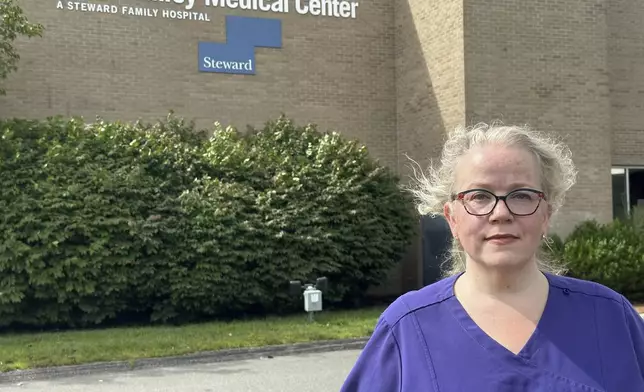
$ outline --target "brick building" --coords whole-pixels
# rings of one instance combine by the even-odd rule
[[[499,119],[507,123],[523,123],[562,134],[570,144],[581,175],[554,227],[563,234],[585,217],[606,221],[623,214],[632,204],[644,203],[644,168],[644,142],[644,32],[640,22],[644,17],[644,3],[634,0],[568,0],[532,2],[465,0],[367,0],[279,0],[266,12],[269,3],[256,0],[87,0],[81,2],[28,0],[21,2],[30,19],[46,26],[44,38],[20,42],[21,68],[6,81],[8,96],[0,99],[0,116],[40,117],[59,114],[127,120],[161,118],[171,109],[205,127],[216,120],[242,128],[247,124],[259,125],[283,112],[301,122],[315,122],[325,129],[337,129],[364,142],[376,157],[406,177],[408,161],[405,154],[424,165],[440,151],[443,132],[459,124]],[[278,43],[254,49],[253,74],[205,72],[198,42],[227,43],[226,20],[227,15],[268,18],[281,21]],[[414,247],[399,274],[392,274],[392,291],[418,286],[419,253]],[[231,59],[245,51],[230,49]]]

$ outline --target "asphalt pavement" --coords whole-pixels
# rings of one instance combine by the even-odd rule
[[[0,385],[1,392],[194,392],[338,392],[345,378],[358,357],[360,350],[344,350],[339,351],[255,359],[240,361],[138,370],[128,372],[106,373],[88,376],[77,376],[46,381],[26,381],[19,383]]]

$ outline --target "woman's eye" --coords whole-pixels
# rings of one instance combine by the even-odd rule
[[[480,201],[489,200],[490,198],[490,196],[488,194],[484,193],[476,193],[472,195],[471,199],[473,200]]]
[[[534,198],[533,195],[527,192],[519,192],[512,195],[512,198],[516,199],[525,200],[531,200]]]

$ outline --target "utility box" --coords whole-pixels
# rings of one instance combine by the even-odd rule
[[[303,294],[304,298],[304,308],[306,312],[311,312],[322,311],[322,292],[315,288],[311,287],[307,287]]]
[[[322,311],[323,306],[322,303],[322,291],[326,289],[328,285],[328,279],[325,277],[320,277],[316,279],[316,284],[307,283],[303,284],[298,280],[289,281],[289,290],[292,296],[302,293],[304,300],[304,308],[308,315],[309,322],[314,322],[314,313]]]

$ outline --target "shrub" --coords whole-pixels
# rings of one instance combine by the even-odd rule
[[[204,158],[212,167],[213,178],[202,178],[196,187],[182,195],[182,204],[189,215],[193,240],[199,243],[198,252],[204,258],[194,258],[194,268],[172,274],[175,289],[172,300],[183,307],[215,313],[252,308],[264,312],[281,310],[294,302],[287,289],[288,281],[296,279],[311,282],[322,275],[330,278],[329,290],[323,294],[326,302],[332,303],[363,297],[369,286],[379,284],[402,256],[413,232],[413,207],[410,199],[398,189],[396,177],[388,170],[372,161],[365,148],[334,133],[321,133],[312,125],[298,127],[283,117],[243,135],[235,129],[218,127],[204,149]],[[179,281],[189,281],[192,285],[182,285]],[[301,308],[301,300],[297,299],[296,305]],[[181,274],[194,275],[188,279]]]
[[[217,125],[210,138],[172,115],[164,122],[127,124],[101,121],[88,125],[79,119],[52,118],[45,121],[7,120],[0,122],[0,184],[4,191],[0,197],[0,234],[4,239],[0,249],[0,325],[19,323],[34,325],[64,324],[81,325],[100,323],[126,313],[141,312],[161,321],[205,315],[219,316],[242,312],[276,312],[302,301],[288,296],[287,283],[292,279],[312,281],[319,276],[328,276],[331,286],[324,299],[336,302],[363,295],[367,288],[382,281],[388,271],[399,261],[413,234],[413,208],[410,198],[398,189],[396,176],[372,160],[364,147],[335,133],[321,133],[312,125],[298,127],[284,117],[265,124],[264,128],[244,133]]]
[[[151,217],[179,208],[178,197],[190,181],[188,177],[198,157],[197,146],[184,141],[195,137],[187,134],[181,122],[172,120],[166,124],[151,126],[98,122],[89,126],[76,119],[65,121],[59,117],[44,122],[17,120],[1,122],[3,160],[0,166],[0,184],[4,190],[0,199],[0,212],[3,216],[0,232],[4,240],[0,252],[0,293],[0,326],[15,322],[39,325],[54,323],[78,324],[97,323],[130,309],[137,303],[145,307],[157,288],[145,285],[149,277],[155,273],[153,252],[173,247],[168,235],[159,235],[150,221]]]
[[[591,280],[605,285],[621,293],[631,300],[636,301],[644,300],[644,238],[644,232],[631,222],[616,220],[609,224],[602,225],[594,221],[588,221],[581,224],[574,230],[566,240],[564,256],[570,270],[570,275],[578,278]]]

